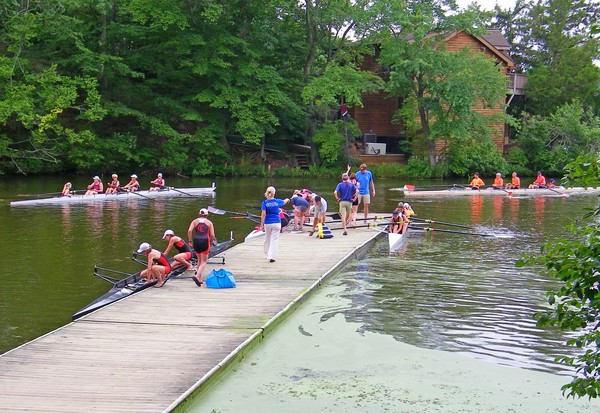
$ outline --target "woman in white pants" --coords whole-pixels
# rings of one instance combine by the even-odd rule
[[[280,208],[290,202],[289,198],[283,199],[275,198],[276,189],[271,186],[266,189],[265,198],[261,206],[261,217],[260,228],[265,232],[264,251],[268,260],[272,263],[276,261],[277,255],[278,242],[280,234],[281,227]]]

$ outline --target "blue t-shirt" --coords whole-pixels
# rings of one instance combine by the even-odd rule
[[[337,192],[340,201],[344,201],[351,202],[354,195],[356,191],[356,186],[349,181],[344,181],[339,183],[336,187],[335,191]]]
[[[263,224],[269,224],[280,223],[281,219],[279,215],[280,213],[280,207],[284,206],[284,200],[275,198],[271,200],[267,199],[262,202],[261,209],[266,211],[265,219]]]
[[[359,184],[360,184],[359,189],[359,194],[362,195],[369,195],[370,193],[370,184],[373,180],[373,177],[371,172],[367,170],[363,171],[358,171],[356,174],[356,179]]]
[[[307,209],[309,206],[309,202],[306,200],[301,196],[293,196],[290,201],[291,205],[298,207],[303,207]]]

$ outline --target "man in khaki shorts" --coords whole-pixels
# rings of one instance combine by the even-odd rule
[[[347,235],[346,227],[347,225],[347,217],[351,214],[352,208],[352,203],[353,199],[357,196],[357,189],[355,185],[349,181],[349,177],[347,173],[343,173],[342,176],[342,181],[337,185],[335,190],[333,194],[336,200],[339,204],[339,211],[341,216],[343,228],[343,235]]]
[[[366,220],[368,217],[371,193],[374,198],[376,194],[374,183],[373,176],[371,172],[367,170],[367,164],[360,164],[359,170],[356,174],[356,179],[359,184],[359,188],[358,189],[359,193],[358,197],[359,203],[364,205],[364,219]]]

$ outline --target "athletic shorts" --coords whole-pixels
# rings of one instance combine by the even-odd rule
[[[186,255],[184,255],[185,260],[189,261],[190,260],[192,256],[192,252],[191,251],[187,251],[187,252],[182,253]],[[178,253],[177,255],[179,255]]]
[[[194,238],[193,241],[193,248],[196,253],[204,254],[208,254],[210,251],[210,246],[207,238]]]
[[[347,215],[351,214],[352,210],[352,205],[350,201],[341,201],[339,204],[339,211],[342,216],[345,212]]]
[[[302,212],[306,212],[308,209],[308,207],[304,206],[297,206],[296,209],[297,210],[302,213]]]
[[[370,204],[370,194],[364,195],[359,194],[358,198],[359,204],[362,203],[368,205]]]

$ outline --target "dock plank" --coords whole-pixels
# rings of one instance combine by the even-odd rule
[[[199,288],[189,279],[173,279],[162,288],[151,288],[108,306],[0,356],[0,410],[12,411],[79,412],[85,410],[129,412],[164,411],[176,401],[198,387],[226,360],[257,337],[262,336],[277,316],[308,296],[313,288],[331,273],[368,247],[380,233],[366,228],[356,228],[345,237],[337,230],[333,239],[321,240],[303,233],[283,233],[280,242],[277,262],[269,263],[265,258],[262,239],[240,244],[227,251],[225,265],[209,265],[205,271],[205,278],[211,268],[224,267],[232,271],[238,284],[236,289],[215,289]]]

